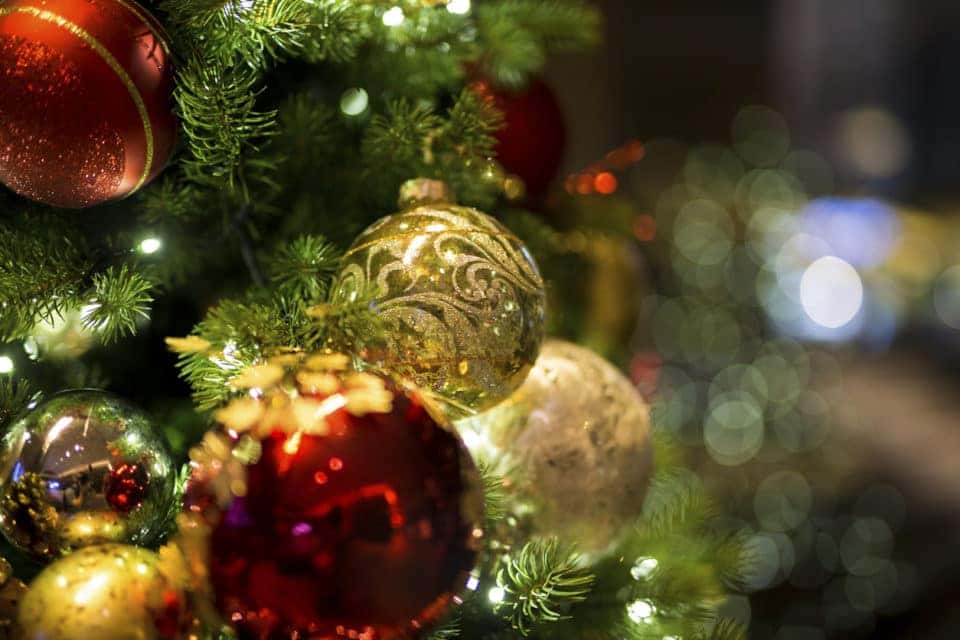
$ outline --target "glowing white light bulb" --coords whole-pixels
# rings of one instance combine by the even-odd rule
[[[405,20],[405,15],[402,8],[398,6],[394,6],[385,12],[382,19],[385,26],[395,27],[401,25]]]
[[[859,274],[849,263],[835,256],[825,256],[813,262],[803,273],[800,284],[800,297],[802,306],[806,314],[817,324],[830,329],[840,328],[855,318],[863,303],[863,285]]]
[[[340,106],[342,112],[348,116],[357,116],[363,113],[367,110],[369,102],[369,94],[362,88],[351,88],[344,92],[341,97]]]
[[[7,374],[11,373],[14,369],[14,364],[11,358],[7,356],[0,356],[0,374]]]
[[[471,0],[449,0],[449,1],[446,7],[449,13],[461,15],[468,13],[471,8]]]
[[[150,255],[159,251],[163,245],[162,240],[158,238],[147,238],[142,241],[139,246],[140,252],[146,255]]]
[[[644,600],[637,600],[627,605],[627,615],[634,623],[649,623],[652,619],[656,611],[655,607],[648,601]]]
[[[658,565],[658,561],[655,558],[639,558],[630,571],[632,577],[636,580],[646,579],[648,577],[655,571]]]
[[[495,604],[499,604],[505,599],[506,593],[504,589],[500,587],[492,587],[488,593],[488,598],[491,603]]]

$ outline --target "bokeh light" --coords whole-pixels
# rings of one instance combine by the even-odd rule
[[[830,247],[831,253],[857,267],[871,267],[879,265],[887,258],[895,245],[900,234],[900,224],[892,206],[878,199],[829,197],[812,201],[801,212],[801,227],[804,231],[825,241]]]
[[[741,157],[755,166],[764,167],[776,165],[786,156],[790,145],[790,135],[788,126],[783,116],[768,107],[760,105],[752,105],[741,110],[734,119],[731,129],[734,147]]]
[[[863,303],[863,284],[857,271],[847,262],[835,256],[825,256],[815,261],[804,271],[800,284],[800,296],[804,311],[815,323],[830,329],[840,328],[849,323],[861,310]]]
[[[343,113],[348,116],[358,116],[364,113],[367,109],[369,105],[369,97],[367,92],[362,88],[352,88],[347,90],[342,94],[340,102],[340,108]]]
[[[956,329],[960,329],[960,264],[946,270],[938,277],[934,285],[933,296],[934,307],[938,317],[947,326]]]
[[[741,465],[754,457],[759,452],[764,440],[764,423],[763,412],[749,396],[741,395],[737,398],[724,399],[712,407],[706,417],[704,424],[704,441],[709,453],[718,463],[729,466]]]
[[[848,111],[841,119],[838,138],[844,157],[853,169],[867,176],[877,178],[890,178],[902,172],[908,162],[911,151],[911,140],[905,127],[898,117],[887,109],[876,106],[865,106]]]

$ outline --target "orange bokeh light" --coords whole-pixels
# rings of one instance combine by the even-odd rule
[[[606,195],[612,194],[617,190],[618,184],[617,178],[611,172],[602,172],[595,176],[594,181],[594,188],[598,193]]]
[[[632,226],[635,237],[641,241],[652,241],[656,236],[657,226],[656,221],[652,216],[644,214],[634,218]]]

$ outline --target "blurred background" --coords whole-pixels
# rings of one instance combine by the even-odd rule
[[[584,339],[621,361],[654,404],[656,422],[682,440],[695,463],[694,481],[710,484],[738,522],[749,529],[755,562],[744,595],[725,604],[726,612],[750,623],[752,637],[797,640],[836,638],[955,638],[960,628],[960,229],[960,5],[953,0],[644,0],[602,0],[608,20],[605,41],[592,57],[561,60],[546,75],[568,122],[565,167],[550,215],[575,219],[585,211],[604,238],[571,236],[568,244],[589,247],[594,268],[585,303],[592,315]],[[604,232],[618,226],[631,228],[630,239]],[[629,345],[628,354],[610,342],[617,334]]]

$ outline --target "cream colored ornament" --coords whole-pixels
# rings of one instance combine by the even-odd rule
[[[150,550],[126,545],[108,544],[84,548],[51,564],[34,579],[19,604],[18,617],[19,638],[26,640],[76,640],[80,638],[103,640],[152,640],[178,638],[186,622],[186,596],[180,584],[176,584],[162,571],[160,555]]]
[[[544,285],[535,262],[525,245],[498,221],[475,209],[451,204],[449,190],[438,181],[418,180],[405,184],[401,201],[405,210],[382,219],[361,233],[347,252],[330,300],[336,304],[368,299],[382,317],[396,328],[383,347],[362,355],[368,363],[412,379],[417,385],[441,398],[453,415],[489,408],[518,388],[535,360],[543,338],[545,297]]]
[[[653,457],[648,407],[634,386],[610,363],[583,347],[557,340],[548,340],[523,386],[507,400],[488,412],[454,423],[475,459],[486,462],[505,476],[509,507],[519,524],[510,542],[521,543],[530,535],[548,536],[556,535],[574,544],[590,558],[602,555],[639,516],[652,472]]]

